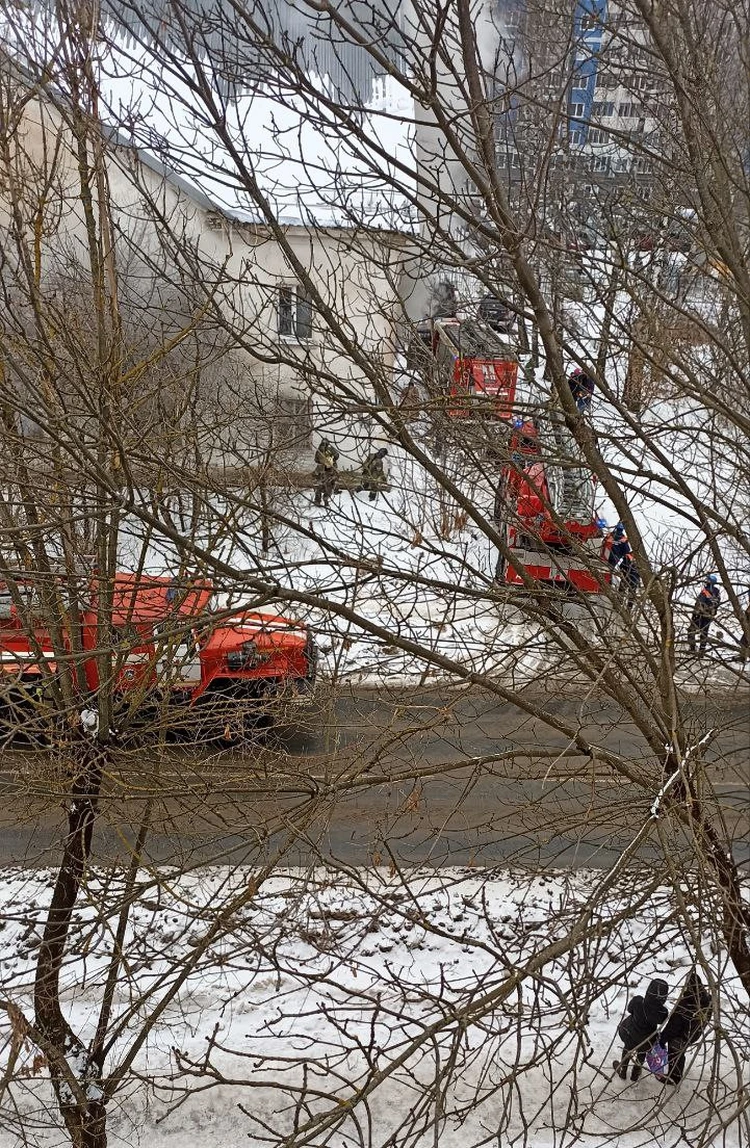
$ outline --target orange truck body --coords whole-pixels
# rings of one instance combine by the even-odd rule
[[[107,635],[101,635],[100,586],[93,577],[81,616],[80,643],[72,643],[67,619],[63,627],[66,649],[83,649],[83,669],[87,690],[93,695],[99,687],[100,655],[105,652],[115,678],[115,692],[123,696],[166,691],[183,704],[192,704],[208,694],[228,693],[239,701],[280,695],[302,701],[310,699],[314,690],[316,653],[310,628],[284,617],[242,609],[223,611],[215,608],[212,584],[202,581],[180,583],[170,578],[120,573],[114,577]],[[0,583],[0,673],[7,686],[15,682],[27,689],[57,671],[51,638],[33,605],[33,578],[29,578],[27,600],[19,609],[7,585]],[[25,588],[22,576],[13,584]]]

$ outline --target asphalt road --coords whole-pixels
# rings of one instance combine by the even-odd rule
[[[623,756],[639,771],[645,786],[633,786],[597,759],[566,756],[567,738],[511,706],[477,695],[438,695],[427,690],[366,692],[339,697],[327,720],[315,714],[315,734],[277,747],[261,741],[238,752],[172,747],[160,756],[149,746],[119,764],[108,777],[96,833],[96,854],[101,861],[125,857],[146,809],[152,819],[145,859],[160,863],[205,863],[232,859],[254,865],[283,848],[286,865],[329,859],[348,864],[539,864],[571,867],[608,865],[629,842],[646,817],[660,782],[660,763],[649,753],[638,730],[610,703],[562,695],[544,700],[548,709],[579,728],[593,743]],[[38,865],[53,862],[64,825],[62,802],[65,784],[42,754],[15,751],[5,754],[0,782],[0,864]],[[698,737],[707,727],[717,730],[707,754],[710,775],[740,862],[750,863],[750,710],[747,696],[696,697],[685,702],[688,721]],[[644,861],[662,851],[655,831],[639,852]],[[678,833],[668,845],[677,857],[688,846]]]

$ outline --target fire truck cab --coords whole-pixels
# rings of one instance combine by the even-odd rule
[[[311,629],[285,617],[243,609],[220,609],[209,581],[118,573],[107,591],[92,577],[78,609],[80,633],[77,641],[73,633],[72,611],[62,608],[62,649],[55,650],[41,601],[33,574],[17,578],[11,586],[0,582],[0,703],[11,703],[15,711],[51,690],[61,655],[82,667],[82,697],[94,698],[104,673],[113,681],[115,700],[137,718],[137,710],[152,714],[156,705],[178,708],[212,707],[224,727],[238,713],[277,701],[299,705],[312,700],[315,685],[316,653]],[[59,580],[57,600],[65,603],[64,582]]]

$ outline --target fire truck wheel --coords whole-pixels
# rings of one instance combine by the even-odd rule
[[[269,747],[292,753],[311,749],[317,744],[320,731],[319,726],[315,723],[312,713],[306,711],[303,715],[291,713],[273,722],[266,734],[266,741]]]

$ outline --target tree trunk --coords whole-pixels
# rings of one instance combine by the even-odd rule
[[[60,998],[60,974],[65,955],[72,917],[89,857],[103,774],[108,758],[107,746],[89,739],[79,729],[71,753],[73,777],[67,814],[68,830],[63,846],[63,852],[38,954],[34,994],[35,1020],[47,1046],[52,1084],[74,1148],[106,1148],[106,1113],[99,1080],[92,1077],[88,1050],[84,1048],[63,1014]]]

